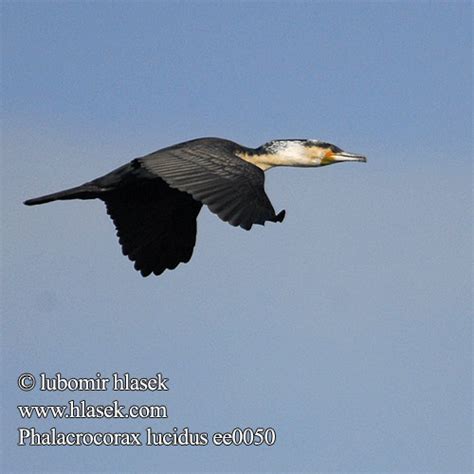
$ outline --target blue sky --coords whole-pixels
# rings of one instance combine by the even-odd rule
[[[4,472],[290,471],[295,472],[469,472],[471,467],[472,335],[471,255],[472,223],[472,6],[467,2],[364,3],[360,2],[139,2],[2,3],[2,369],[2,455]],[[285,222],[245,231],[231,227],[205,209],[199,217],[197,245],[191,262],[158,278],[143,279],[121,255],[112,224],[100,202],[66,202],[28,209],[21,204],[24,199],[79,184],[155,149],[198,136],[222,136],[253,147],[275,138],[318,138],[368,156],[368,164],[346,164],[320,169],[280,169],[268,171],[266,189],[276,209],[287,209]],[[15,381],[24,371],[82,377],[128,371],[142,377],[162,372],[171,380],[169,393],[125,393],[115,397],[125,404],[166,403],[169,420],[20,420],[17,404],[54,404],[83,399],[91,403],[111,403],[115,393],[20,393]],[[239,427],[273,426],[278,442],[272,447],[213,447],[49,448],[17,447],[17,427],[27,425],[46,432],[52,425],[63,431],[143,431],[148,425],[161,432],[175,427],[210,433]]]

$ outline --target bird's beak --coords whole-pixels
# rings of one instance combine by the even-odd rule
[[[343,151],[336,152],[329,149],[324,156],[321,161],[321,165],[327,165],[336,163],[341,162],[351,161],[366,162],[367,160],[365,156],[351,153]]]
[[[340,151],[342,152],[334,153],[331,157],[332,161],[335,162],[355,161],[360,162],[367,162],[367,158],[365,156],[357,154],[349,153],[344,151]]]

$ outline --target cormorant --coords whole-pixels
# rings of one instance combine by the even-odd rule
[[[167,269],[173,269],[181,262],[187,263],[191,258],[196,238],[196,219],[203,204],[225,221],[249,231],[254,223],[262,225],[267,221],[282,222],[285,215],[284,210],[276,214],[272,205],[264,190],[264,171],[275,166],[317,167],[345,161],[367,161],[364,156],[345,152],[336,146],[316,140],[299,139],[273,140],[257,148],[249,148],[225,139],[215,138],[201,138],[174,145],[135,159],[107,174],[77,187],[25,201],[25,205],[35,205],[57,200],[82,199],[102,199],[116,227],[123,254],[135,262],[134,266],[144,277],[153,273],[158,276]]]

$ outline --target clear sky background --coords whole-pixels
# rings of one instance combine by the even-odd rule
[[[305,471],[310,472],[469,472],[471,467],[471,342],[472,5],[468,2],[319,3],[291,2],[2,2],[2,442],[3,472]],[[368,164],[345,164],[317,169],[279,169],[268,171],[266,189],[276,209],[287,209],[286,221],[244,231],[225,224],[205,208],[199,217],[197,245],[191,262],[161,276],[143,279],[122,254],[101,201],[70,201],[27,209],[22,200],[76,185],[103,174],[133,158],[171,144],[200,136],[221,136],[252,147],[274,138],[318,138],[368,156]],[[148,425],[157,431],[188,427],[194,432],[228,431],[235,427],[273,427],[278,435],[274,447],[16,447],[18,426],[34,426],[39,431],[144,431]],[[142,378],[162,371],[170,380],[168,393],[23,393],[15,384],[23,371],[81,377],[127,371]],[[169,420],[20,420],[17,404],[52,404],[84,399],[91,403],[109,403],[115,398],[125,404],[168,404]]]

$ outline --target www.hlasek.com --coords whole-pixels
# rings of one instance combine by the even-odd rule
[[[18,446],[204,446],[211,444],[218,446],[273,446],[276,441],[276,432],[272,427],[242,428],[237,427],[225,432],[192,432],[187,426],[180,430],[176,426],[170,431],[157,431],[148,426],[142,431],[110,432],[77,432],[53,427],[45,431],[39,431],[34,427],[19,427],[18,432]],[[19,376],[17,384],[22,391],[29,392],[36,388],[48,392],[77,392],[106,391],[111,388],[114,392],[142,392],[146,391],[167,392],[169,379],[158,373],[152,377],[134,377],[127,373],[123,374],[113,373],[111,378],[104,377],[98,372],[95,377],[83,378],[66,378],[59,372],[53,377],[49,377],[44,373],[39,373],[39,384],[32,373],[24,373]],[[48,405],[26,404],[17,406],[21,419],[46,419],[50,418],[58,420],[91,419],[168,419],[168,407],[163,404],[134,404],[127,407],[116,400],[108,404],[91,404],[84,400],[70,400],[64,405]]]
[[[111,404],[101,405],[88,404],[84,399],[78,402],[70,399],[66,405],[21,405],[17,406],[19,412],[21,417],[29,419],[33,417],[38,419],[51,417],[54,418],[168,418],[168,413],[166,405],[132,405],[127,408],[120,404],[118,400],[114,400]]]

